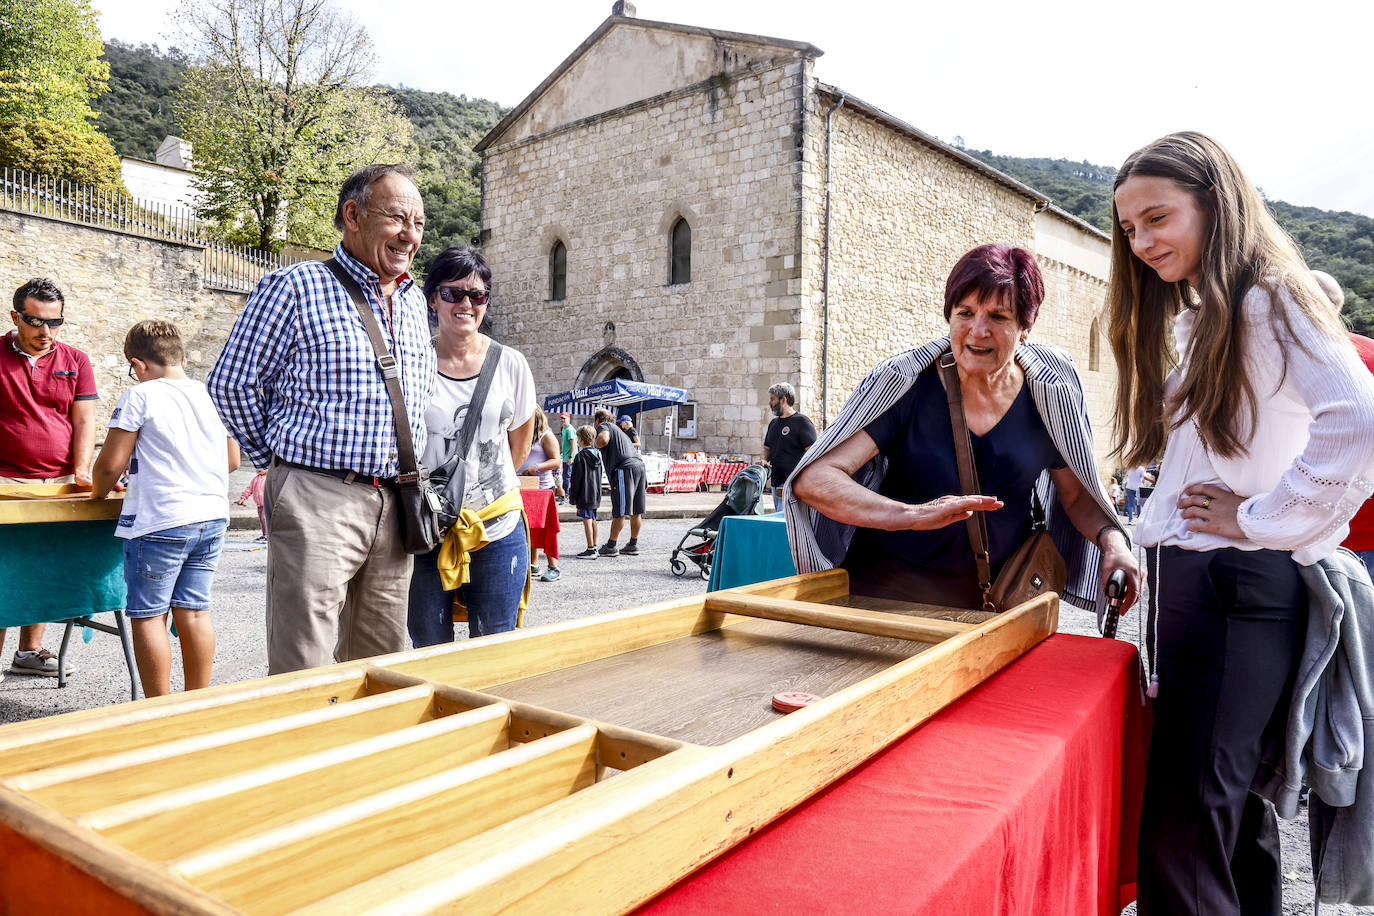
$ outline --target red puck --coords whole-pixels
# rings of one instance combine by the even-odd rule
[[[772,705],[775,709],[785,713],[792,712],[819,701],[821,697],[814,694],[797,691],[780,692],[772,697]]]

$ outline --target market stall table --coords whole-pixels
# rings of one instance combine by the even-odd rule
[[[680,460],[673,462],[669,467],[663,483],[663,493],[684,492],[695,492],[705,480],[709,464],[705,462]]]
[[[717,536],[708,587],[708,592],[797,574],[789,548],[784,517],[781,512],[762,516],[729,516],[721,520]]]
[[[705,483],[709,485],[719,485],[723,491],[729,484],[736,474],[748,467],[748,462],[710,462],[707,466]]]
[[[132,697],[138,698],[136,671],[125,615],[126,593],[123,572],[123,541],[113,536],[122,499],[90,500],[69,485],[0,485],[0,582],[0,627],[9,628],[38,623],[67,622],[59,652],[59,686],[66,686],[66,655],[72,630],[79,625],[120,637],[129,671]],[[94,620],[95,615],[113,613],[113,625]]]
[[[666,891],[639,911],[652,914],[823,913],[1056,916],[1063,914],[1117,914],[1134,896],[1134,840],[1143,783],[1145,736],[1135,648],[1124,642],[1061,634],[1055,635],[856,770]]]

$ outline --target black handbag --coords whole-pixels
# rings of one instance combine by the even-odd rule
[[[1067,584],[1067,566],[1052,540],[1036,495],[1032,493],[1032,533],[1007,559],[995,582],[991,581],[986,520],[983,511],[974,511],[967,522],[967,530],[974,555],[984,610],[1001,612],[1049,591],[1061,593]],[[964,495],[977,495],[980,489],[955,361],[949,351],[939,357],[938,368],[944,380],[949,407],[960,482]]]
[[[404,549],[411,554],[427,553],[438,546],[442,537],[439,519],[441,502],[425,467],[416,460],[409,420],[400,385],[398,366],[383,337],[379,326],[366,301],[363,291],[356,281],[338,261],[331,257],[323,262],[349,293],[368,335],[392,405],[400,472],[398,476],[398,503]]]
[[[480,423],[481,415],[499,360],[502,346],[492,339],[487,352],[465,417],[465,421],[454,450],[430,475],[439,503],[438,517],[441,530],[445,531],[455,523],[461,510],[466,489],[466,460]]]

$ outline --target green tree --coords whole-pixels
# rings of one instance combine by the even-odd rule
[[[35,118],[75,126],[88,126],[94,115],[89,103],[107,87],[108,67],[100,58],[102,48],[97,25],[97,15],[86,0],[0,0],[0,124]]]
[[[205,197],[199,212],[226,235],[268,249],[283,240],[330,249],[338,240],[331,219],[338,187],[349,173],[365,163],[402,160],[409,146],[410,126],[397,106],[380,92],[365,85],[375,61],[367,31],[323,0],[187,0],[178,17],[192,44],[193,60],[178,96],[177,119],[193,148],[197,187]]]
[[[127,194],[120,177],[120,162],[109,140],[91,128],[39,118],[25,118],[14,120],[6,119],[0,129],[0,165],[57,179],[78,182]]]

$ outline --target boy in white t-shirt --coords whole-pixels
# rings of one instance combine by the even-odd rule
[[[210,617],[210,590],[228,520],[228,473],[239,466],[239,445],[229,438],[202,383],[186,377],[184,349],[178,327],[167,321],[145,319],[130,329],[123,344],[131,375],[141,383],[123,392],[112,414],[107,435],[93,470],[93,499],[107,496],[127,468],[128,483],[116,536],[124,539],[124,572],[128,593],[126,615],[131,621],[134,652],[145,696],[170,694],[170,648],[165,617],[171,613],[181,640],[185,690],[208,687],[216,640]]]

